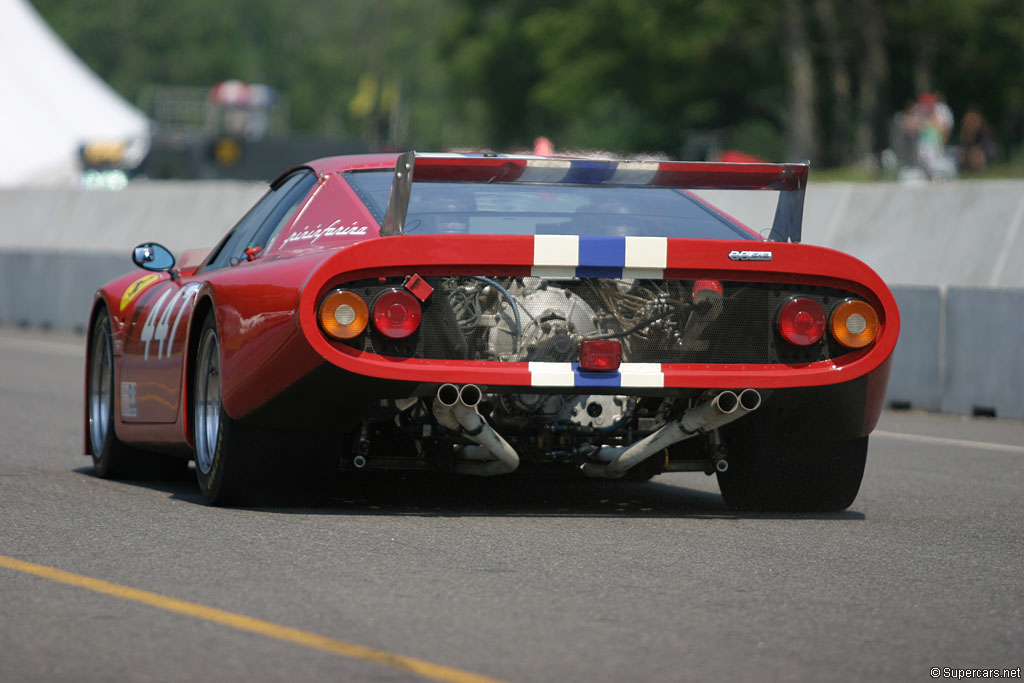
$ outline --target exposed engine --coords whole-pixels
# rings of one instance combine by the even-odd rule
[[[414,444],[418,453],[451,452],[456,472],[485,475],[510,472],[523,461],[578,466],[592,476],[617,477],[677,442],[714,429],[756,408],[761,401],[757,392],[694,394],[684,397],[551,393],[488,393],[484,387],[441,385],[435,397],[381,402],[379,415],[364,422],[362,435],[354,444],[352,463],[367,462],[366,454],[376,450],[370,462],[388,462],[381,452],[406,449],[401,443]],[[443,310],[435,339],[445,338],[445,347],[459,359],[513,362],[566,363],[579,361],[582,341],[615,339],[621,343],[623,362],[654,363],[680,356],[680,352],[705,350],[712,341],[703,336],[722,312],[722,287],[716,282],[584,278],[563,280],[534,277],[502,278],[466,276],[439,278],[433,294]],[[726,464],[702,439],[688,465],[713,468]],[[435,436],[433,423],[444,429]]]
[[[644,362],[651,349],[658,349],[661,356],[668,350],[699,346],[699,331],[718,315],[722,305],[710,290],[693,295],[683,282],[622,279],[551,280],[537,277],[508,278],[503,282],[483,277],[445,278],[443,288],[461,331],[473,349],[475,358],[485,360],[554,362],[576,360],[580,341],[588,339],[619,339],[624,345],[624,356],[635,362]]]
[[[721,302],[703,291],[695,302],[691,290],[681,282],[622,279],[589,279],[553,280],[537,277],[497,279],[481,277],[445,278],[442,288],[474,359],[508,361],[569,362],[578,360],[580,341],[617,338],[623,345],[623,357],[634,362],[652,361],[674,349],[706,344],[698,334],[721,311]],[[498,395],[492,403],[495,420],[508,430],[536,430],[541,425],[561,425],[569,431],[588,434],[613,432],[633,418],[640,401],[630,396],[523,394]],[[664,407],[658,402],[658,410],[647,418],[652,428],[664,424]]]

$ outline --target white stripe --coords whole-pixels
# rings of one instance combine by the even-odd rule
[[[655,278],[659,280],[665,277],[665,270],[669,262],[669,238],[640,238],[626,237],[626,259],[624,263],[625,269],[623,273],[624,278]],[[627,275],[625,270],[643,269],[651,274],[641,274]]]
[[[534,253],[533,266],[555,266],[575,268],[579,263],[579,237],[572,235],[534,235]]]
[[[546,159],[528,160],[524,172],[517,178],[516,182],[553,183],[559,183],[567,176],[571,167],[571,162]]]
[[[660,388],[664,387],[664,375],[661,368],[661,364],[655,363],[622,363],[619,368],[620,380],[620,386],[624,388],[629,387],[634,387]]]
[[[649,184],[660,168],[660,162],[619,162],[615,172],[607,182],[618,184],[643,185]]]
[[[939,445],[970,449],[987,450],[1024,454],[1024,446],[1020,446],[987,442],[966,440],[891,432],[879,430],[871,432],[872,437],[877,437]]]
[[[664,279],[664,269],[650,268],[623,268],[622,278],[627,279]]]
[[[531,386],[543,386],[572,387],[575,383],[575,375],[571,363],[535,362],[529,362],[529,369],[531,373]]]
[[[576,266],[535,266],[530,270],[533,277],[554,279],[575,278],[576,274]]]

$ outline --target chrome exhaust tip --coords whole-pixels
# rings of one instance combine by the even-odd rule
[[[761,394],[755,389],[748,388],[739,393],[738,402],[741,409],[748,412],[758,409],[760,406],[762,401]]]
[[[458,403],[460,394],[459,388],[455,385],[450,383],[447,383],[440,386],[437,392],[436,399],[442,406],[451,407]]]
[[[730,414],[736,410],[739,403],[739,398],[735,392],[728,390],[724,390],[715,396],[712,402],[715,407],[723,414]]]
[[[463,386],[459,392],[459,400],[467,406],[474,407],[478,405],[482,398],[482,392],[478,386],[474,384],[468,384]]]

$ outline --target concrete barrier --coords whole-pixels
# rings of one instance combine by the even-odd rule
[[[84,331],[87,325],[94,294],[104,283],[135,268],[127,254],[89,253],[33,250],[29,251],[0,251],[0,324]]]
[[[968,415],[983,415],[1024,419],[1024,352],[1020,341],[1024,338],[1024,290],[958,287],[949,289],[946,295],[944,335],[946,366],[940,411]]]
[[[1024,327],[1024,180],[952,183],[914,187],[885,184],[813,184],[808,188],[803,241],[840,249],[865,261],[889,282],[902,312],[902,333],[896,349],[887,400],[892,405],[965,414],[991,414],[1024,419],[1024,353],[1019,349]],[[130,248],[143,241],[160,241],[177,254],[186,249],[212,246],[267,189],[257,182],[135,182],[121,192],[92,192],[69,189],[0,190],[0,323],[84,331],[93,294],[102,283],[131,270]],[[757,216],[772,215],[775,193],[705,192],[731,214],[756,226]]]
[[[813,172],[806,196],[803,226],[803,242],[830,247],[853,255],[870,265],[887,283],[901,285],[946,285],[955,286],[1024,287],[1024,222],[1024,180],[966,181],[915,186],[875,183],[860,184],[844,183],[814,185]],[[700,193],[732,215],[758,229],[769,228],[777,193],[717,191]]]
[[[938,411],[941,407],[946,363],[942,336],[944,315],[944,290],[938,287],[899,286],[891,288],[899,308],[901,320],[901,334],[894,353],[887,398],[889,406]]]
[[[184,249],[212,247],[267,190],[267,184],[229,181],[193,182],[178,181],[146,182],[132,183],[120,192],[86,191],[68,188],[36,188],[0,191],[0,324],[79,330],[84,330],[95,291],[104,283],[135,268],[130,259],[131,247],[146,241],[159,241],[179,255]]]
[[[74,253],[110,253],[127,254],[134,245],[146,241],[159,241],[176,253],[189,249],[213,246],[268,188],[267,184],[226,181],[194,182],[177,181],[153,182],[141,181],[117,192],[87,191],[68,188],[40,188],[0,191],[0,251],[54,251]]]

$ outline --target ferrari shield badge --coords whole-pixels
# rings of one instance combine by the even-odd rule
[[[161,276],[156,273],[150,273],[134,281],[126,290],[122,296],[120,302],[120,310],[123,311],[144,289],[160,280]]]

